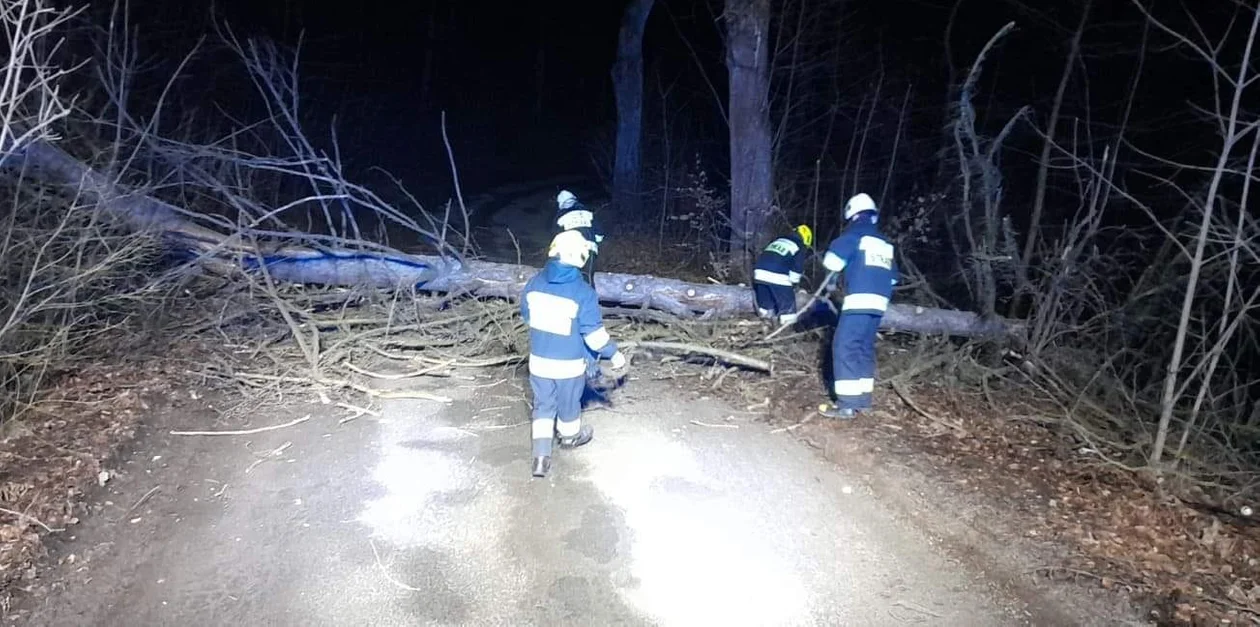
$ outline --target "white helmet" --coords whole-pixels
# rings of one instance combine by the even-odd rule
[[[862,212],[869,211],[877,211],[876,205],[871,197],[865,193],[858,193],[850,198],[846,204],[844,212],[844,217],[846,221],[850,220],[855,216]]]
[[[567,209],[572,207],[577,201],[576,195],[567,190],[563,190],[557,195],[556,200],[557,204],[560,209]]]
[[[585,266],[591,250],[591,245],[578,230],[567,230],[556,235],[549,246],[548,253],[548,258],[558,258],[561,263],[579,268]]]

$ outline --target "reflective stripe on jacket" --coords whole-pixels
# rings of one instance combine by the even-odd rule
[[[549,379],[564,379],[585,376],[588,354],[593,352],[604,358],[611,358],[618,348],[604,327],[596,291],[582,279],[579,269],[551,258],[542,270],[527,282],[520,303],[522,317],[529,328],[530,348],[529,367],[531,375]]]
[[[895,257],[894,247],[878,230],[873,219],[858,216],[839,237],[832,241],[823,260],[824,267],[831,272],[843,272],[846,292],[842,305],[842,313],[883,314],[887,309],[899,272]]]

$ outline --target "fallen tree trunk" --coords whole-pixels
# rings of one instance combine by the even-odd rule
[[[296,246],[282,242],[260,252],[254,240],[256,233],[247,228],[224,234],[198,223],[207,218],[147,195],[124,192],[112,181],[51,144],[35,141],[3,160],[9,167],[19,165],[46,183],[69,187],[138,229],[161,232],[170,246],[203,264],[243,266],[248,270],[264,264],[272,277],[286,282],[391,289],[410,287],[425,291],[516,299],[537,267],[479,261],[463,261],[437,256],[411,255],[380,246],[351,251],[330,246]],[[715,318],[750,316],[755,312],[752,290],[746,286],[697,284],[646,275],[596,273],[594,283],[602,301],[626,307],[661,310],[676,316]],[[887,330],[972,337],[1020,337],[1024,331],[1022,323],[998,319],[985,319],[971,312],[893,304],[885,315],[881,326]],[[314,235],[295,233],[288,236],[292,241],[311,241]],[[806,304],[809,295],[801,295],[798,304]],[[273,241],[278,235],[267,233]]]
[[[647,275],[596,273],[593,281],[602,301],[628,307],[662,310],[677,316],[714,318],[750,316],[755,312],[752,290],[747,286],[698,284]],[[892,304],[882,320],[882,328],[893,331],[973,337],[1019,335],[1023,326],[1000,319],[987,321],[972,312]],[[456,272],[439,278],[425,285],[424,289],[442,292],[464,292],[476,295],[514,299],[519,297],[525,283],[538,269],[529,266],[471,261]],[[804,306],[809,300],[809,295],[799,295],[798,304]]]

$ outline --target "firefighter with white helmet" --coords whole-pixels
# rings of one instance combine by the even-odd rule
[[[898,277],[894,246],[878,229],[878,210],[872,198],[863,192],[849,199],[844,209],[845,229],[830,245],[823,259],[823,266],[832,273],[844,275],[845,291],[832,347],[834,403],[820,407],[821,413],[831,418],[848,419],[871,408],[876,366],[875,345],[876,335]]]
[[[532,425],[533,477],[545,477],[550,470],[553,441],[557,436],[562,448],[576,448],[593,440],[593,428],[581,424],[581,398],[585,388],[588,363],[593,353],[597,358],[610,360],[614,371],[624,371],[627,361],[605,329],[596,291],[581,277],[580,268],[586,264],[591,253],[587,240],[576,230],[566,230],[554,236],[548,251],[548,260],[543,269],[526,284],[520,300],[521,314],[530,331],[529,377],[533,398]]]
[[[596,220],[593,212],[589,209],[571,192],[567,190],[561,190],[556,197],[557,209],[555,221],[556,232],[562,232],[572,230],[581,234],[589,244],[590,252],[589,258],[584,270],[588,282],[593,284],[595,260],[599,252],[599,247],[604,239],[604,234]]]

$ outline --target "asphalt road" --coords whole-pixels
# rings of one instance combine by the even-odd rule
[[[798,442],[713,401],[681,401],[661,382],[642,380],[620,392],[615,407],[587,414],[597,437],[587,448],[558,452],[551,477],[540,481],[529,477],[529,433],[520,382],[445,389],[455,403],[388,400],[380,420],[367,416],[338,426],[343,411],[327,406],[295,405],[288,414],[256,417],[255,425],[276,424],[309,412],[311,421],[250,437],[181,437],[155,433],[111,483],[106,509],[75,532],[75,539],[56,549],[66,560],[53,593],[40,602],[28,624],[47,625],[901,625],[1010,625],[1023,623],[980,577],[942,556],[930,541],[881,507],[873,495]],[[190,415],[176,428],[206,428]]]

